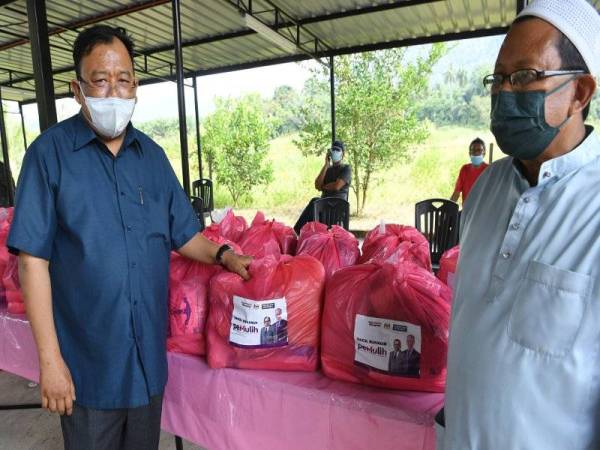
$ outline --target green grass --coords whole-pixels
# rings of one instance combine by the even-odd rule
[[[414,204],[423,199],[436,197],[449,198],[452,193],[456,177],[461,166],[468,162],[468,145],[477,135],[489,143],[493,138],[489,131],[455,127],[431,128],[430,136],[424,144],[413,147],[410,161],[397,164],[377,174],[368,193],[367,203],[363,217],[351,217],[351,228],[368,230],[378,224],[382,219],[389,223],[414,224]],[[322,163],[322,159],[317,157],[304,157],[293,143],[294,136],[283,136],[271,142],[269,157],[274,169],[274,181],[268,186],[253,189],[253,200],[239,206],[236,211],[251,220],[257,210],[262,210],[269,217],[273,217],[290,225],[294,223],[302,209],[310,198],[319,194],[313,187],[313,183]],[[215,206],[219,208],[231,205],[231,198],[223,187],[216,185]],[[356,211],[356,201],[353,191],[350,191],[351,210]],[[494,159],[502,157],[501,153],[495,148]]]

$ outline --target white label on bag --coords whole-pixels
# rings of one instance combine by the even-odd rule
[[[410,323],[377,318],[357,314],[355,318],[354,336],[355,346],[355,364],[363,365],[394,376],[420,377],[421,335],[421,327]]]
[[[252,300],[237,296],[233,296],[233,306],[229,342],[233,345],[246,348],[257,348],[283,346],[288,344],[287,319],[287,302],[285,298],[266,300]]]

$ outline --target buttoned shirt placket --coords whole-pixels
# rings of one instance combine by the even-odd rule
[[[139,311],[141,299],[141,295],[138,265],[139,255],[136,249],[136,233],[141,232],[136,228],[140,225],[140,221],[136,227],[135,215],[128,209],[131,207],[126,201],[127,193],[122,189],[123,183],[120,182],[119,162],[121,159],[123,151],[139,151],[139,149],[127,149],[123,148],[112,160],[113,173],[115,184],[117,201],[120,212],[126,246],[128,264],[129,294],[128,299],[130,303],[133,335],[142,370],[145,372],[142,349],[143,332],[142,327],[142,321],[139,315]],[[143,206],[142,192],[140,190],[140,207]],[[147,377],[145,374],[146,384],[146,390],[148,390]]]

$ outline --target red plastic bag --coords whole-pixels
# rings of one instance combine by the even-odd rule
[[[169,292],[169,325],[170,335],[167,340],[167,350],[170,351],[195,355],[205,355],[205,324],[208,314],[208,291],[210,279],[222,269],[218,266],[205,264],[190,260],[172,252],[171,259],[170,285]]]
[[[454,290],[454,278],[456,273],[460,251],[458,246],[456,246],[443,253],[442,257],[440,259],[440,267],[437,276],[440,280],[446,284],[450,289]]]
[[[325,224],[317,222],[309,222],[302,227],[298,241],[297,255],[306,254],[314,257],[322,263],[325,269],[327,279],[338,269],[356,264],[359,254],[358,241],[354,235],[341,227],[335,225],[329,230]]]
[[[407,262],[413,262],[430,271],[431,271],[431,261],[428,241],[415,227],[392,224],[382,225],[376,227],[366,235],[362,248],[362,255],[358,263],[377,262],[390,262],[394,263]]]
[[[293,257],[285,255],[280,257],[270,256],[253,262],[250,268],[251,280],[245,281],[237,275],[225,271],[211,279],[209,317],[207,327],[208,363],[212,368],[235,367],[239,368],[296,371],[312,371],[317,369],[319,360],[320,322],[325,275],[322,263],[307,255]]]
[[[7,311],[12,314],[26,314],[26,310],[25,305],[23,302],[18,301],[16,302],[8,302],[7,307]]]
[[[214,223],[203,230],[202,234],[214,241],[220,237],[222,237],[232,242],[238,242],[248,227],[245,218],[241,216],[236,216],[230,208],[219,223]]]
[[[7,240],[14,213],[14,208],[10,207],[11,208],[0,208],[0,304],[4,303],[6,298],[4,285],[1,279],[5,271],[11,256],[6,245]]]
[[[244,253],[252,256],[258,259],[268,255],[279,256],[283,254],[294,255],[297,243],[297,238],[294,229],[274,220],[266,221],[263,213],[258,211],[250,227],[243,235],[239,243]]]
[[[393,389],[442,392],[445,385],[451,291],[431,273],[415,264],[369,263],[341,269],[334,274],[327,284],[322,330],[322,353],[321,357],[324,373],[331,378]]]

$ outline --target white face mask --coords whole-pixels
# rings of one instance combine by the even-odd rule
[[[343,154],[341,151],[333,150],[331,152],[331,158],[334,163],[337,163],[341,161],[342,159]]]
[[[84,96],[82,89],[81,91],[90,115],[92,124],[98,133],[105,137],[114,138],[122,134],[129,122],[133,114],[136,102],[136,98],[128,99],[124,99],[116,97],[101,98]]]

